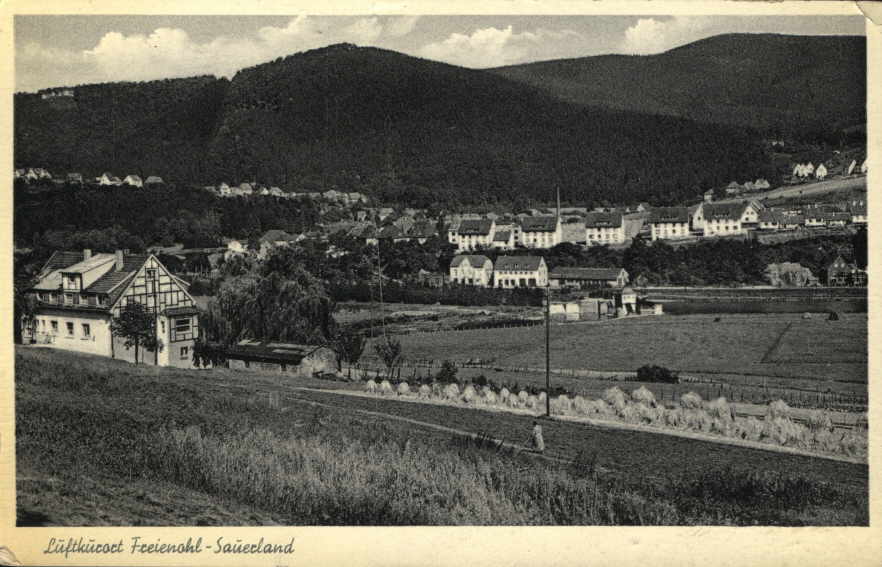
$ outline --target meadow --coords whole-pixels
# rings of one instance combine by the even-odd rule
[[[420,420],[450,425],[494,437],[527,436],[530,417],[344,396],[332,392],[296,391],[295,386],[320,386],[326,382],[223,370],[193,371],[133,366],[123,362],[44,349],[19,348],[16,353],[16,428],[18,520],[21,525],[254,525],[279,523],[292,525],[601,524],[865,525],[867,521],[867,467],[635,432],[606,430],[565,422],[547,422],[548,459],[505,448],[485,437],[454,435],[388,418],[413,411]],[[281,393],[280,403],[268,402],[267,392]],[[360,407],[379,411],[372,414],[359,412]]]
[[[682,373],[736,374],[814,382],[823,389],[831,382],[851,383],[865,389],[867,381],[867,314],[841,314],[837,322],[817,315],[807,320],[796,314],[733,314],[648,317],[605,321],[556,324],[551,327],[551,368],[632,372],[647,364],[663,366]],[[429,333],[414,333],[399,336],[405,356],[410,360],[463,361],[481,359],[502,367],[542,368],[545,360],[545,328],[488,329]],[[366,361],[374,352],[368,348]]]

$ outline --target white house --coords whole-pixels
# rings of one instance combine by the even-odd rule
[[[621,244],[625,242],[625,232],[622,214],[617,212],[611,213],[587,213],[585,221],[585,241],[588,246],[614,244]]]
[[[457,227],[452,227],[448,232],[448,238],[451,244],[456,244],[458,252],[469,251],[481,248],[490,248],[493,244],[496,228],[495,221],[488,219],[467,219],[461,221]]]
[[[123,184],[128,185],[134,187],[142,187],[143,183],[142,179],[137,175],[129,174],[123,179]]]
[[[485,256],[481,255],[459,255],[454,257],[451,263],[449,271],[450,282],[452,283],[485,287],[491,284],[493,273],[493,264],[491,260]]]
[[[218,187],[218,194],[224,197],[232,195],[232,191],[230,186],[226,182],[222,182]]]
[[[501,230],[497,227],[494,236],[492,244],[494,248],[504,250],[512,250],[515,246],[515,238],[513,230]]]
[[[704,204],[704,236],[723,236],[747,233],[747,229],[758,226],[758,214],[762,207],[754,201],[744,203]]]
[[[55,251],[40,271],[37,282],[26,292],[36,300],[36,311],[32,322],[23,328],[23,337],[29,342],[49,345],[56,348],[163,366],[192,367],[193,348],[198,335],[198,311],[187,289],[189,285],[169,272],[153,254],[130,255],[123,252],[93,254],[89,249],[79,252]],[[162,345],[158,352],[140,349],[135,360],[135,349],[124,345],[125,340],[111,333],[111,320],[120,314],[125,305],[139,303],[155,317],[155,332]]]
[[[779,211],[768,209],[759,212],[758,219],[758,228],[761,230],[778,230],[784,227],[782,225],[783,216]]]
[[[99,186],[117,186],[121,184],[121,181],[110,173],[105,171],[97,180]]]
[[[520,243],[527,248],[550,248],[559,244],[562,240],[562,226],[559,216],[535,216],[531,217],[525,217],[521,219]]]
[[[684,207],[658,207],[653,210],[650,217],[651,238],[653,241],[661,239],[676,239],[685,238],[691,236],[690,227],[691,216],[689,210]]]
[[[860,200],[851,202],[849,208],[851,216],[851,222],[855,224],[867,224],[867,207],[865,201]]]
[[[542,257],[534,256],[502,256],[497,258],[494,270],[494,286],[498,288],[513,289],[511,288],[526,287],[530,288],[539,287],[544,287],[548,285],[548,271],[546,263]]]

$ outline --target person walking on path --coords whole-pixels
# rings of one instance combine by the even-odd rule
[[[539,453],[544,453],[545,445],[541,425],[537,421],[533,421],[532,438],[533,449]]]

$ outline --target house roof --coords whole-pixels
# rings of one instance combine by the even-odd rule
[[[157,176],[148,176],[146,180],[146,183],[163,183],[163,179],[161,177]]]
[[[553,279],[593,280],[617,280],[623,271],[623,268],[595,268],[573,267],[558,267],[551,271],[549,277]]]
[[[651,223],[656,224],[679,223],[688,223],[690,219],[690,212],[688,208],[684,207],[659,207],[652,210],[651,215]]]
[[[33,288],[37,290],[55,290],[60,289],[61,283],[60,273],[72,271],[79,272],[102,265],[111,261],[115,262],[116,258],[114,254],[97,254],[84,261],[82,252],[64,251],[56,251],[44,265],[43,270],[45,274]],[[125,290],[128,283],[149,258],[150,254],[124,254],[122,267],[119,271],[113,267],[82,291],[89,293],[107,294],[109,298],[108,305],[113,306]]]
[[[622,214],[617,212],[612,212],[608,213],[604,212],[594,212],[586,214],[585,224],[586,228],[617,228],[622,226]]]
[[[263,234],[260,238],[260,242],[274,242],[289,241],[294,239],[295,237],[283,230],[279,229],[270,229]]]
[[[461,266],[464,262],[468,261],[469,265],[473,267],[483,267],[486,263],[490,261],[489,258],[483,255],[456,255],[451,262],[451,267],[455,268]]]
[[[524,217],[521,221],[521,230],[524,232],[556,232],[558,219],[556,216],[533,216],[531,217]]]
[[[410,236],[418,238],[429,238],[435,236],[437,232],[434,225],[431,223],[426,221],[416,222],[409,232]]]
[[[508,242],[511,238],[511,230],[500,230],[495,232],[493,242]]]
[[[226,348],[226,353],[229,358],[255,360],[261,360],[299,364],[306,357],[318,350],[326,347],[311,345],[305,345],[282,343],[247,341],[247,340]]]
[[[783,219],[783,215],[779,211],[769,210],[763,210],[758,213],[758,218],[760,222],[771,223],[781,223]]]
[[[376,238],[384,239],[399,238],[404,236],[403,232],[395,225],[387,225],[380,230]]]
[[[131,175],[127,175],[125,179],[137,182],[141,182],[142,180],[138,175],[130,174]]]
[[[495,269],[498,271],[537,271],[544,261],[543,258],[538,256],[501,256],[497,258]]]
[[[704,217],[708,220],[736,220],[740,219],[748,205],[747,203],[707,203],[704,208]]]
[[[457,232],[461,235],[486,235],[490,233],[491,227],[493,225],[493,221],[486,219],[466,219],[461,221]]]

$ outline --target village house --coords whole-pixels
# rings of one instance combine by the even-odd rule
[[[550,248],[562,242],[562,228],[561,221],[559,216],[536,216],[534,217],[526,217],[521,220],[520,243],[527,248]]]
[[[501,230],[497,228],[495,232],[492,244],[493,248],[504,250],[512,250],[515,246],[515,240],[513,230]]]
[[[804,223],[806,227],[823,227],[827,225],[827,211],[819,207],[807,207],[805,211],[805,221]]]
[[[67,173],[67,183],[73,185],[83,185],[84,180],[82,174],[78,173]]]
[[[548,285],[548,270],[544,258],[536,256],[499,256],[494,269],[494,287],[509,289],[523,287],[533,288],[538,287],[544,287]]]
[[[783,216],[780,211],[769,209],[759,211],[758,218],[758,228],[761,230],[778,230],[782,228],[782,220]]]
[[[818,180],[824,180],[828,173],[827,169],[823,163],[816,168],[815,175]]]
[[[94,254],[87,249],[81,252],[56,251],[41,269],[36,283],[26,292],[36,300],[36,311],[32,325],[26,328],[26,338],[33,343],[50,345],[57,348],[150,364],[191,368],[194,343],[198,336],[198,312],[188,290],[188,284],[171,273],[151,254],[128,254],[123,251]],[[134,347],[125,347],[124,339],[111,334],[111,321],[130,303],[139,303],[155,316],[155,332],[163,346],[158,352],[139,349],[137,361]]]
[[[259,342],[251,340],[244,340],[225,349],[229,369],[252,371],[275,372],[297,378],[309,378],[324,374],[334,374],[338,371],[336,357],[332,348],[324,346],[269,342]]]
[[[690,226],[691,216],[689,210],[685,207],[660,207],[653,209],[650,218],[651,241],[662,239],[676,239],[691,237]],[[704,207],[700,205],[699,210]]]
[[[703,193],[703,201],[709,203],[713,202],[714,198],[714,193],[713,189],[709,189],[709,190]]]
[[[96,179],[98,185],[103,186],[117,186],[122,183],[119,179],[108,172],[104,172],[101,176]]]
[[[740,203],[713,203],[704,205],[704,236],[722,236],[746,234],[748,229],[758,226],[758,214],[762,207],[754,201]]]
[[[782,214],[780,222],[780,228],[783,230],[794,230],[804,226],[805,222],[805,218],[801,215],[789,214]]]
[[[452,260],[449,271],[449,283],[485,287],[491,284],[493,276],[493,264],[491,260],[483,255],[457,255]]]
[[[851,222],[855,224],[867,224],[867,209],[866,202],[862,200],[858,201],[852,201],[848,206],[851,217]]]
[[[141,178],[137,175],[129,174],[123,179],[123,184],[133,187],[139,187],[139,188],[143,186],[143,182]]]
[[[420,244],[425,244],[429,239],[437,236],[438,234],[435,225],[431,222],[425,220],[416,222],[410,230],[408,235],[411,239],[415,239]]]
[[[839,254],[827,268],[827,285],[835,287],[850,286],[855,286],[859,287],[867,285],[867,272],[858,268],[855,264],[848,262]]]
[[[273,186],[269,188],[269,194],[276,197],[284,197],[285,195],[283,191],[278,187],[274,186]]]
[[[222,182],[218,187],[218,194],[223,197],[230,196],[232,195],[232,191],[230,186],[226,182]]]
[[[824,214],[825,225],[828,227],[845,227],[851,220],[851,214],[846,212],[828,212]]]
[[[457,227],[451,228],[448,232],[448,239],[450,243],[456,245],[458,252],[469,251],[481,248],[491,248],[496,231],[495,221],[488,219],[467,219],[461,221]]]
[[[572,267],[557,267],[551,271],[549,276],[550,286],[554,288],[592,289],[605,288],[623,288],[628,284],[629,278],[628,273],[622,268],[594,268]]]
[[[279,229],[272,229],[265,232],[259,239],[260,247],[257,253],[257,257],[262,260],[266,258],[273,249],[281,247],[287,247],[292,243],[297,241],[297,237]]]
[[[625,242],[625,232],[622,214],[617,212],[611,213],[587,213],[585,221],[585,241],[588,246],[614,244],[621,244]]]
[[[254,184],[246,182],[244,182],[239,185],[239,194],[245,196],[254,194]]]

